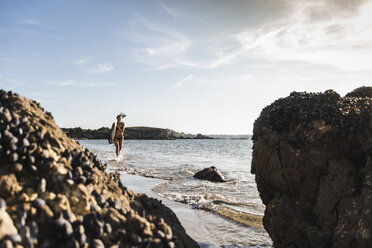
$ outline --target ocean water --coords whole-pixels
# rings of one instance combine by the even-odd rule
[[[97,155],[103,162],[107,163],[109,170],[118,170],[130,175],[136,175],[135,180],[130,177],[126,177],[132,185],[140,190],[146,191],[146,185],[151,185],[150,190],[154,197],[166,198],[173,208],[185,209],[182,204],[195,211],[196,221],[187,221],[187,216],[180,219],[188,233],[204,247],[271,247],[272,242],[262,226],[262,218],[264,211],[264,206],[259,197],[254,178],[250,171],[252,143],[250,139],[214,139],[212,140],[124,140],[122,154],[119,158],[115,158],[115,147],[104,140],[81,140],[80,144],[86,147]],[[212,165],[217,167],[226,177],[229,182],[223,183],[214,183],[192,178],[196,172]],[[207,228],[202,234],[216,237],[216,239],[205,239],[194,230],[193,222],[197,222]],[[155,178],[150,183],[146,180],[150,178]],[[178,205],[171,202],[183,203]]]

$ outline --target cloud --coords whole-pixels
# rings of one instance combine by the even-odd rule
[[[168,90],[171,90],[169,89],[180,87],[185,84],[185,83],[193,78],[193,75],[191,74],[189,75],[183,79],[172,85]]]
[[[65,81],[49,81],[45,83],[48,85],[60,86],[69,87],[106,87],[110,87],[118,85],[115,83],[106,83],[88,82],[77,82],[73,80],[67,80]]]
[[[132,34],[132,39],[139,47],[136,48],[133,53],[137,62],[145,64],[151,67],[151,69],[160,70],[183,66],[193,67],[197,65],[188,60],[185,55],[192,44],[190,39],[182,33],[174,29],[168,28],[150,21],[137,15],[137,19],[136,24],[140,26],[135,29],[137,30],[144,29],[144,32],[140,33],[137,31]]]
[[[166,5],[163,1],[160,1],[160,3],[163,9],[175,19],[177,19],[179,15],[174,9],[172,9]]]
[[[100,63],[102,64],[99,64],[93,67],[90,67],[88,70],[89,73],[94,73],[99,74],[109,72],[113,70],[114,68],[114,66],[110,64],[104,63]]]
[[[213,69],[237,63],[247,59],[257,59],[269,62],[303,62],[313,65],[330,66],[343,71],[349,71],[372,70],[372,66],[370,62],[372,55],[372,20],[369,15],[372,11],[372,1],[355,0],[355,1],[325,0],[304,1],[306,0],[292,1],[282,0],[277,3],[277,10],[286,14],[278,15],[262,20],[259,25],[246,27],[235,33],[230,33],[225,29],[223,34],[211,33],[209,40],[203,40],[195,36],[191,38],[175,29],[169,28],[137,16],[137,24],[141,25],[138,29],[145,28],[146,32],[141,35],[137,33],[133,36],[135,42],[141,46],[135,50],[134,55],[137,62],[142,63],[157,71],[172,68],[186,67],[206,69]],[[168,7],[161,2],[163,9]]]
[[[82,65],[86,63],[91,59],[88,58],[84,58],[76,60],[73,62],[73,63],[77,65]]]
[[[80,67],[84,68],[85,71],[89,73],[98,74],[106,73],[111,71],[115,68],[114,67],[112,64],[106,63],[100,63],[96,64],[88,63],[91,59],[87,58],[83,58],[73,61],[73,65],[74,64]]]
[[[269,22],[264,25],[259,27],[246,29],[234,35],[234,39],[240,44],[239,48],[232,51],[221,56],[209,65],[220,66],[235,62],[242,58],[246,57],[263,59],[273,61],[301,61],[313,64],[322,65],[330,65],[344,71],[363,70],[372,70],[372,64],[368,62],[370,61],[372,54],[372,19],[368,17],[372,11],[372,2],[363,3],[361,0],[359,5],[352,5],[352,8],[344,8],[350,3],[345,1],[321,1],[296,1],[292,7],[292,11],[290,15],[282,19]]]
[[[56,27],[48,25],[39,21],[32,19],[21,19],[19,22],[19,23],[28,25],[37,26],[50,29],[56,29]]]

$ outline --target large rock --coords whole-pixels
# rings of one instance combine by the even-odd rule
[[[198,179],[206,180],[214,182],[226,182],[226,178],[225,177],[215,166],[210,166],[212,167],[206,168],[194,174],[193,178],[194,177]]]
[[[260,117],[255,121],[253,138],[254,146],[251,172],[256,175],[257,186],[263,202],[266,206],[265,215],[263,219],[264,226],[272,238],[275,247],[371,247],[372,239],[372,98],[369,98],[372,88],[363,88],[355,90],[346,97],[342,97],[333,91],[327,91],[323,93],[291,93],[290,96],[276,101],[262,111]]]
[[[174,213],[158,201],[143,195],[136,195],[121,184],[119,174],[111,175],[105,171],[106,165],[102,164],[92,153],[68,137],[55,123],[51,114],[43,110],[38,103],[8,92],[0,90],[0,246],[22,245],[26,247],[167,247],[198,247],[197,243],[188,236]],[[158,211],[153,211],[154,205]]]

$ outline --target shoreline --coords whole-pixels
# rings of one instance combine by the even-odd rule
[[[158,185],[167,181],[162,179],[153,178],[130,174],[120,170],[121,179],[122,183],[137,194],[146,194],[151,197],[162,201],[162,203],[171,209],[176,215],[185,229],[187,234],[195,240],[199,244],[201,248],[232,247],[272,247],[268,245],[259,245],[253,237],[243,236],[241,232],[246,228],[251,231],[254,230],[258,235],[264,232],[260,230],[240,224],[232,220],[229,220],[215,213],[200,209],[193,209],[190,205],[169,200],[156,194],[156,193],[151,190]],[[238,243],[231,243],[233,235],[236,240],[242,240]],[[247,242],[252,243],[247,246],[242,245],[243,242]],[[252,238],[251,242],[247,239]]]

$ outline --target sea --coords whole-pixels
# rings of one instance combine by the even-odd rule
[[[124,185],[136,193],[145,193],[160,200],[174,211],[184,227],[187,233],[203,247],[272,247],[272,241],[262,225],[262,219],[265,208],[259,196],[254,178],[250,171],[252,155],[252,139],[224,139],[188,140],[124,140],[122,154],[117,158],[115,154],[115,147],[106,140],[79,140],[80,144],[96,154],[101,161],[107,164],[109,172],[117,170],[121,171],[121,179]],[[227,177],[227,183],[216,183],[192,178],[194,174],[202,169],[211,166],[215,166]]]

